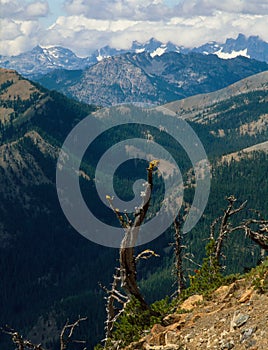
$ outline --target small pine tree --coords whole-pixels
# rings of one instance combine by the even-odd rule
[[[188,290],[187,289],[187,294],[191,295],[194,294],[201,294],[205,295],[217,288],[222,284],[223,280],[223,276],[221,273],[221,268],[218,261],[215,256],[214,251],[215,253],[215,245],[216,243],[214,239],[210,239],[210,240],[206,247],[206,256],[203,260],[203,263],[200,269],[194,271],[196,275],[190,276],[190,286]]]

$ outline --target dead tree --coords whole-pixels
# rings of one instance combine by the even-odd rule
[[[60,333],[60,350],[67,350],[69,342],[70,343],[74,343],[85,344],[86,342],[81,340],[77,340],[73,339],[73,335],[75,328],[79,326],[80,322],[87,320],[87,318],[86,317],[82,318],[78,317],[80,318],[75,322],[71,324],[70,325],[68,320]],[[0,328],[0,331],[5,334],[10,335],[13,342],[17,347],[16,350],[25,350],[29,349],[38,350],[46,350],[40,345],[42,344],[34,344],[30,341],[29,340],[25,340],[22,335],[18,332],[7,326],[4,328]],[[83,350],[86,350],[85,346]]]
[[[104,341],[106,342],[111,336],[114,325],[118,318],[124,310],[126,305],[129,301],[129,298],[120,291],[121,278],[120,277],[120,269],[116,267],[116,271],[113,277],[113,281],[111,285],[111,290],[101,285],[100,284],[101,288],[105,291],[107,295],[106,300],[107,300],[106,305],[106,310],[107,316],[105,328],[105,337]]]
[[[129,297],[133,297],[137,299],[140,303],[142,309],[149,309],[149,308],[141,293],[137,284],[137,275],[136,264],[135,251],[134,251],[140,228],[146,216],[149,206],[153,185],[153,172],[154,168],[158,165],[159,161],[151,161],[147,170],[147,181],[146,186],[143,197],[142,203],[140,207],[136,209],[134,222],[133,223],[129,220],[127,221],[127,225],[125,229],[125,235],[121,243],[120,252],[120,266],[121,284],[124,289]]]
[[[213,253],[213,257],[217,262],[219,264],[223,244],[225,237],[235,231],[244,231],[247,237],[248,237],[252,240],[259,245],[262,251],[268,251],[268,220],[260,219],[252,219],[252,218],[244,220],[236,226],[233,227],[230,222],[230,218],[234,215],[241,211],[246,207],[247,201],[241,204],[238,208],[234,209],[234,205],[236,201],[236,199],[233,195],[227,198],[229,203],[223,215],[216,219],[212,224],[210,228],[210,239],[215,242],[214,247]],[[215,231],[217,224],[219,227],[217,238],[215,238]]]
[[[81,340],[77,340],[73,339],[73,335],[75,328],[79,326],[80,323],[87,320],[87,317],[82,317],[84,318],[79,317],[79,319],[73,323],[71,324],[69,324],[69,320],[68,319],[62,330],[60,334],[60,350],[67,350],[69,342],[70,343],[74,343],[85,344],[86,342]],[[85,348],[82,350],[86,350],[86,348]]]
[[[232,195],[227,198],[228,204],[227,208],[224,212],[222,216],[216,218],[210,227],[210,240],[214,242],[214,245],[212,254],[211,259],[213,258],[217,263],[220,267],[220,259],[223,253],[221,253],[224,240],[228,235],[235,231],[243,229],[243,225],[241,224],[237,226],[233,227],[230,222],[230,218],[241,211],[246,207],[247,201],[243,202],[239,207],[235,209],[234,205],[237,199]],[[217,236],[217,238],[215,232],[217,226],[219,226]]]
[[[24,350],[28,349],[39,350],[44,350],[44,348],[40,345],[42,344],[34,344],[30,341],[29,340],[25,340],[20,333],[14,330],[8,326],[4,327],[6,328],[0,328],[0,331],[3,333],[11,336],[11,339],[16,346],[17,347],[16,350]]]
[[[109,202],[112,209],[118,218],[121,225],[125,232],[120,248],[120,272],[121,286],[129,297],[133,297],[138,300],[143,310],[144,309],[149,309],[149,307],[141,293],[137,284],[137,276],[135,252],[135,244],[136,244],[140,228],[146,216],[149,206],[153,185],[153,171],[160,161],[154,160],[149,163],[149,167],[147,169],[147,183],[142,198],[142,203],[139,208],[136,208],[133,222],[126,213],[124,217],[120,214],[119,210],[113,207],[112,201],[109,196],[106,197]]]
[[[127,303],[134,297],[140,304],[142,310],[149,310],[151,314],[155,314],[149,307],[140,291],[137,282],[137,272],[136,265],[138,260],[150,257],[151,256],[158,256],[153,251],[147,250],[141,253],[136,258],[135,253],[135,244],[136,244],[140,228],[147,214],[150,202],[153,185],[153,172],[160,161],[154,160],[149,163],[149,167],[147,169],[147,181],[145,185],[145,189],[142,194],[142,202],[139,208],[135,209],[134,217],[132,220],[127,213],[121,215],[120,210],[114,207],[111,196],[107,195],[106,198],[119,221],[125,233],[120,246],[119,259],[120,265],[113,277],[113,281],[110,290],[104,287],[102,287],[108,295],[106,307],[107,314],[106,327],[106,342],[111,335],[114,324],[124,310]],[[116,305],[121,305],[121,308],[117,308]],[[122,290],[126,293],[124,294],[120,291]]]
[[[183,255],[183,250],[184,246],[182,244],[182,232],[181,228],[182,224],[181,216],[179,214],[176,219],[175,217],[174,223],[174,227],[175,233],[174,232],[175,238],[174,246],[175,260],[175,268],[177,280],[177,295],[180,295],[185,288],[185,282],[183,269],[182,265]]]
[[[131,299],[120,290],[121,286],[120,268],[116,268],[116,272],[113,276],[113,281],[111,285],[111,290],[100,284],[101,288],[105,291],[107,295],[106,299],[107,301],[106,306],[106,310],[107,316],[105,329],[106,331],[105,338],[105,342],[111,337],[113,328],[115,323],[119,317],[124,311],[127,304]],[[154,251],[148,249],[138,254],[135,259],[137,263],[141,259],[147,259],[153,256],[159,257]]]
[[[201,265],[196,263],[192,258],[194,258],[194,255],[186,251],[187,246],[183,242],[183,235],[182,231],[183,223],[185,222],[190,210],[190,203],[184,202],[182,210],[178,214],[173,223],[174,231],[174,243],[169,244],[174,247],[175,267],[176,283],[177,287],[176,292],[171,296],[179,296],[186,287],[186,281],[185,272],[183,268],[183,263],[182,265],[183,260],[188,260],[192,264],[197,265],[200,269]]]

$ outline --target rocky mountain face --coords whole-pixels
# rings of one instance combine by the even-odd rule
[[[160,56],[165,53],[172,52],[177,52],[187,54],[192,52],[201,53],[206,55],[210,54],[214,54],[223,59],[229,59],[239,56],[243,56],[268,63],[268,44],[257,36],[251,36],[247,38],[242,33],[236,39],[228,38],[225,43],[213,42],[206,43],[196,48],[188,48],[176,45],[170,42],[163,43],[153,38],[144,43],[134,41],[129,49],[126,50],[114,48],[107,46],[97,49],[88,56],[83,58],[76,55],[70,50],[59,46],[44,48],[37,46],[30,51],[21,54],[17,56],[0,56],[0,66],[4,68],[15,69],[21,74],[27,77],[34,77],[41,74],[45,74],[55,69],[82,70],[106,58],[129,53],[149,53],[151,57]]]
[[[107,46],[97,49],[88,56],[83,58],[76,55],[69,49],[58,46],[45,48],[38,46],[34,47],[31,51],[15,56],[0,56],[0,67],[11,69],[16,69],[18,72],[26,77],[33,77],[41,74],[45,74],[55,69],[82,70],[106,58],[124,54],[128,52],[139,53],[145,52],[150,53],[152,57],[163,54],[163,53],[172,51],[179,52],[184,51],[184,47],[179,47],[171,43],[164,44],[152,38],[152,39],[145,43],[141,43],[134,41],[131,47],[127,50],[113,48]]]
[[[4,68],[15,69],[21,74],[27,77],[36,75],[41,74],[45,74],[49,72],[56,69],[69,69],[67,70],[83,69],[92,64],[96,62],[91,60],[91,58],[81,58],[76,56],[71,50],[61,47],[42,48],[39,46],[35,46],[31,51],[23,53],[17,56],[0,56],[0,66]]]
[[[192,50],[192,51],[207,54],[215,54],[219,57],[224,59],[228,59],[233,58],[239,56],[243,56],[254,59],[264,62],[268,62],[268,43],[263,40],[257,36],[251,36],[247,38],[243,34],[239,34],[236,39],[228,38],[225,43],[214,42],[208,43]]]
[[[268,269],[263,276],[259,277],[257,272],[249,278],[238,279],[233,283],[229,285],[224,285],[215,290],[209,298],[205,298],[201,295],[193,295],[179,305],[174,313],[168,315],[163,319],[162,324],[155,324],[148,334],[138,341],[125,348],[125,350],[181,350],[212,349],[222,350],[229,349],[234,349],[238,350],[251,349],[266,350],[268,335],[267,329],[268,299]],[[256,289],[256,280],[260,277],[260,285],[264,288]]]
[[[137,102],[157,104],[161,104],[201,93],[206,93],[220,89],[248,76],[268,69],[268,64],[259,62],[242,57],[238,57],[231,60],[223,60],[214,55],[207,56],[196,53],[183,54],[171,52],[159,56],[151,57],[149,53],[133,54],[128,54],[107,58],[83,71],[60,71],[52,72],[38,79],[39,83],[48,88],[57,90],[80,101],[93,104],[105,106],[128,102]]]

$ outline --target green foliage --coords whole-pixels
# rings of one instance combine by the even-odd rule
[[[158,301],[151,305],[151,310],[143,310],[140,305],[140,304],[136,299],[132,299],[127,305],[124,311],[117,321],[115,325],[115,329],[113,333],[111,338],[108,342],[108,345],[116,344],[120,344],[120,346],[126,346],[132,342],[138,340],[145,334],[146,330],[149,330],[155,323],[160,323],[163,316],[169,313],[173,305],[170,303],[168,298]],[[100,349],[98,346],[95,350]]]
[[[214,255],[215,244],[215,240],[211,239],[206,247],[206,256],[203,260],[202,268],[195,270],[195,275],[190,276],[190,287],[186,290],[187,295],[200,294],[207,295],[221,285],[223,281],[223,276],[221,273],[221,269],[219,264],[217,260]]]
[[[266,259],[262,264],[258,266],[247,275],[251,278],[253,278],[252,283],[255,289],[260,293],[267,293],[268,291],[268,258],[266,258]]]

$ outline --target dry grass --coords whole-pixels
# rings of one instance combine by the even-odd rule
[[[256,151],[260,151],[268,153],[268,141],[266,141],[261,143],[260,143],[250,147],[243,149],[239,151],[228,154],[221,157],[220,163],[224,163],[225,162],[229,163],[233,160],[238,161],[244,158],[248,158],[252,157],[252,153]]]

